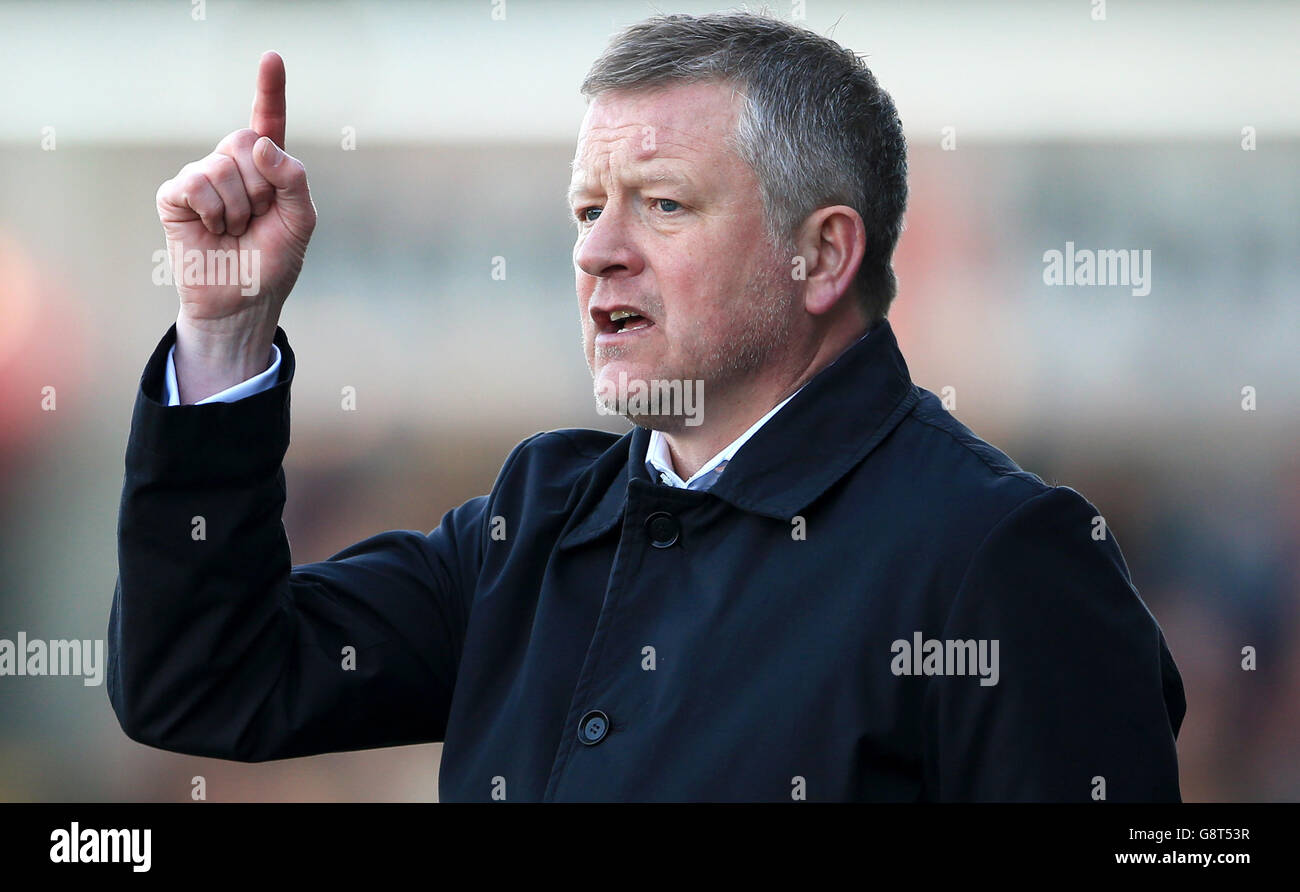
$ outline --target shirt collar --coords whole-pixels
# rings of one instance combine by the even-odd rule
[[[915,405],[919,397],[888,321],[884,319],[818,374],[751,432],[708,492],[739,508],[769,517],[790,520],[864,459]],[[665,489],[651,479],[647,464],[651,431],[635,426],[593,464],[560,545],[566,548],[589,541],[612,529],[623,514],[629,490],[643,488],[646,494]],[[674,499],[703,499],[704,493],[682,491]]]
[[[683,481],[673,467],[666,437],[658,430],[651,431],[646,454],[647,469],[653,479],[657,478],[664,484],[680,488],[697,489],[709,488],[714,481],[709,476],[718,477],[735,454],[754,434],[807,385],[806,381],[795,393],[781,401],[732,442],[709,460],[689,480]],[[861,341],[869,335],[869,330],[857,340]],[[843,352],[832,364],[844,356]]]
[[[797,391],[769,411],[743,433],[708,461],[688,480],[683,481],[673,467],[666,437],[658,429],[650,432],[646,461],[652,477],[658,477],[664,484],[682,488],[701,488],[694,485],[699,481],[705,481],[711,474],[718,476],[740,448],[770,419],[796,395]]]

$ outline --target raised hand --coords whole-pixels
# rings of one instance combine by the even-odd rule
[[[260,61],[250,127],[229,133],[208,156],[186,165],[157,191],[157,208],[165,232],[180,301],[175,359],[182,403],[194,402],[265,370],[280,311],[300,272],[316,219],[303,164],[284,151],[286,112],[284,62],[277,53],[267,52]]]

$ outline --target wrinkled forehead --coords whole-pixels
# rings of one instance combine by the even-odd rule
[[[728,84],[710,82],[639,91],[612,91],[600,94],[592,99],[579,131],[573,164],[576,176],[587,170],[593,173],[610,166],[630,166],[661,159],[704,165],[731,163],[737,159],[728,139],[733,135],[742,97]]]

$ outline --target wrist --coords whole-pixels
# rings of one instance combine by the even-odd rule
[[[176,343],[174,357],[180,403],[192,404],[249,379],[265,371],[270,367],[277,320],[271,317],[256,319],[191,320],[181,314],[176,321]]]

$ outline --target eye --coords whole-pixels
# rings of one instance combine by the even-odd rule
[[[664,198],[651,199],[653,202],[657,202],[664,213],[673,213],[681,209],[680,203],[672,199]]]
[[[602,209],[598,206],[590,206],[578,210],[575,215],[580,223],[592,223],[599,215]]]

